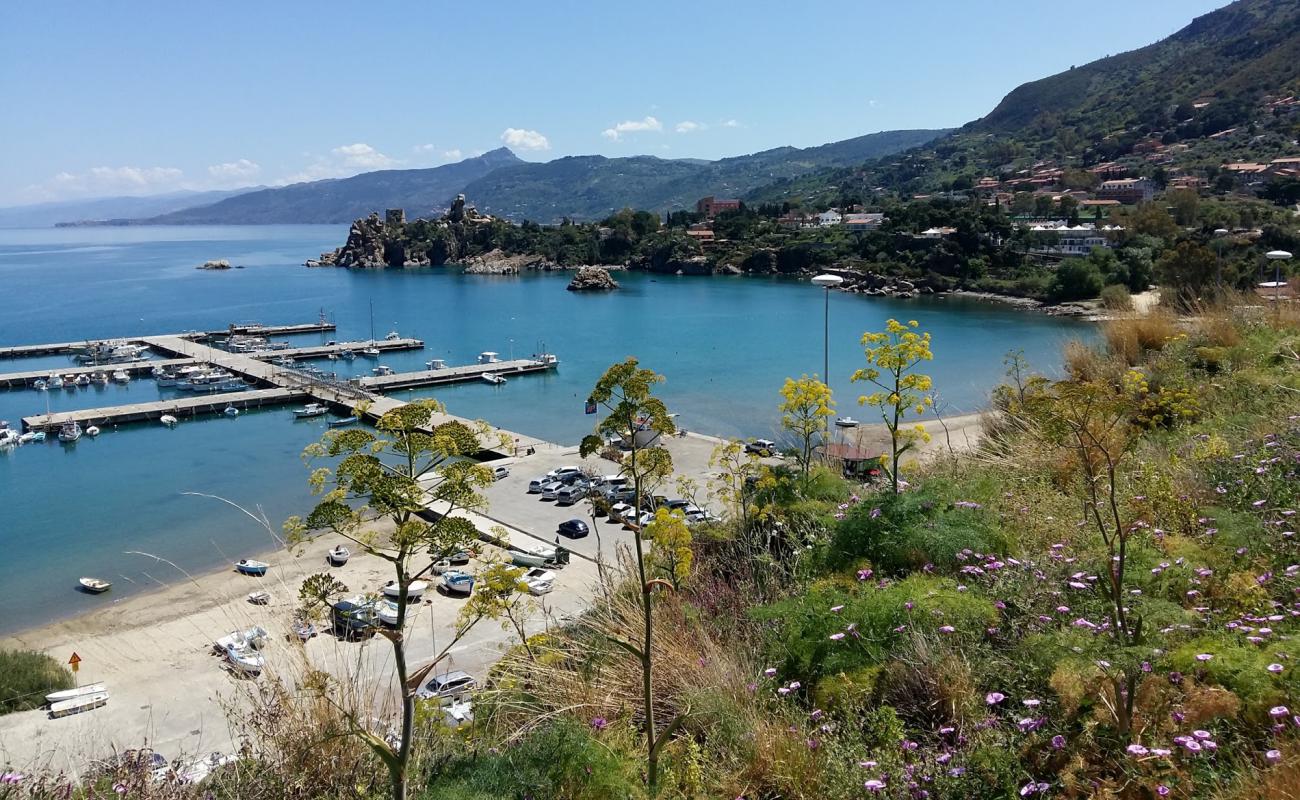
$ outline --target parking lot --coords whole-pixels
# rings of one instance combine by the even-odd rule
[[[505,462],[510,468],[510,474],[485,491],[490,504],[484,515],[550,544],[555,544],[558,526],[566,520],[579,519],[591,526],[590,504],[584,500],[571,505],[559,505],[554,501],[541,500],[541,494],[527,494],[528,483],[551,470],[566,466],[575,466],[590,474],[605,475],[619,474],[619,464],[597,457],[581,460],[574,449],[556,452],[542,452]],[[673,456],[674,476],[657,487],[654,493],[672,498],[677,498],[676,476],[689,476],[700,486],[695,500],[700,506],[720,514],[716,500],[709,496],[707,486],[712,471],[708,465],[712,451],[721,440],[693,434],[682,437],[669,437],[665,445]],[[606,561],[611,561],[617,544],[633,544],[632,533],[604,517],[597,517],[597,525],[587,537],[576,539],[560,536],[560,543],[574,553],[594,559],[599,547]]]

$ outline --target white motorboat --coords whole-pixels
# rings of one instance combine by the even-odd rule
[[[240,413],[239,409],[231,405],[227,405],[223,411],[223,414],[228,417],[237,417]]]
[[[6,423],[0,423],[0,447],[18,446],[21,442],[21,435],[15,430],[8,428]]]
[[[328,413],[328,407],[324,404],[312,402],[307,404],[301,409],[293,411],[295,418],[307,418],[321,416]]]
[[[338,354],[342,359],[347,360],[352,360],[356,358],[356,354],[350,349],[344,349]]]
[[[420,600],[428,585],[425,581],[416,580],[410,583],[407,588],[406,595],[407,602],[411,602]],[[395,599],[400,596],[400,590],[396,581],[390,581],[382,587],[382,592],[386,597]]]
[[[130,375],[124,370],[115,370],[112,374],[112,380],[117,383],[124,384],[130,382]]]
[[[69,375],[61,380],[61,387],[68,390],[74,390],[77,386],[75,376]]]
[[[48,387],[52,389],[58,389],[64,387],[64,379],[59,374],[52,374],[48,376],[45,382]]]
[[[105,683],[94,683],[72,689],[58,691],[47,694],[45,697],[46,702],[52,704],[61,702],[93,694],[104,693],[107,691]]]
[[[33,387],[38,391],[46,391],[48,388],[48,382],[44,379],[38,379],[34,382]]]
[[[59,718],[99,708],[105,705],[110,697],[107,691],[82,695],[66,700],[51,703],[49,713],[52,718]]]
[[[182,784],[197,784],[209,777],[212,772],[227,764],[234,763],[235,757],[218,752],[213,752],[207,756],[192,762],[180,768],[175,775]]]
[[[554,560],[555,556],[555,552],[554,548],[548,548],[536,550],[509,550],[512,561],[515,565],[529,567],[542,567],[547,563]]]
[[[97,594],[108,591],[111,587],[111,582],[97,578],[91,577],[81,577],[78,582],[82,588],[89,592]]]
[[[500,385],[506,383],[507,379],[500,375],[487,372],[483,372],[480,377],[485,382],[495,385]]]
[[[361,352],[363,356],[372,357],[380,357],[380,349],[372,345],[363,348]]]
[[[292,357],[285,356],[275,360],[275,364],[282,367],[291,368],[295,366],[296,362]]]
[[[261,561],[249,559],[242,559],[235,564],[235,569],[242,574],[259,577],[264,576],[269,568],[269,564]]]
[[[382,601],[377,605],[376,614],[380,622],[390,627],[396,627],[398,615],[398,604],[393,600],[387,599]]]
[[[528,570],[521,578],[527,586],[530,594],[539,595],[550,593],[554,587],[555,575],[553,571],[544,569],[540,567],[535,567]]]
[[[355,415],[328,421],[328,427],[332,428],[345,427],[359,422],[359,417]]]
[[[396,341],[400,339],[400,335],[397,330],[392,330],[386,334],[385,339],[387,341]]]
[[[29,431],[20,435],[18,441],[19,444],[27,444],[46,441],[46,433],[43,431]]]
[[[85,387],[91,385],[91,377],[84,373],[80,373],[74,380],[74,385],[81,387]]]
[[[259,675],[265,665],[265,658],[260,650],[268,638],[267,632],[259,626],[254,626],[246,630],[233,632],[217,640],[215,647],[225,658],[233,670],[251,675]]]
[[[342,545],[338,545],[330,550],[327,555],[327,559],[331,565],[338,566],[342,566],[346,564],[349,559],[351,554],[348,548]]]
[[[109,378],[108,374],[103,371],[97,371],[91,374],[91,382],[96,385],[101,386],[107,385]]]
[[[97,437],[101,431],[99,427],[92,425],[85,429],[85,434],[92,438]]]
[[[371,370],[374,375],[379,376],[384,376],[393,375],[394,371],[391,367],[384,365],[379,365]]]
[[[165,414],[160,417],[159,421],[164,425],[169,427],[173,427],[178,423],[178,419],[174,416],[170,414]]]
[[[83,432],[79,424],[75,421],[68,421],[61,426],[58,435],[59,442],[70,443],[75,442],[81,437]]]
[[[860,423],[858,420],[850,416],[844,416],[836,419],[835,424],[840,427],[849,428],[857,427]]]

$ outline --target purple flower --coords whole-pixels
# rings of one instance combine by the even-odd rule
[[[956,630],[953,626],[949,625],[939,626],[938,631],[944,633],[952,633]]]
[[[608,726],[608,721],[603,717],[596,717],[591,720],[591,727],[597,731],[604,731]]]
[[[1276,706],[1270,709],[1269,714],[1275,718],[1287,716],[1289,712],[1288,708],[1285,706]]]
[[[763,674],[767,677],[774,677],[777,673],[777,669],[768,667],[764,670]]]
[[[1271,673],[1277,674],[1282,672],[1284,668],[1280,663],[1271,663],[1265,668]]]
[[[1266,752],[1265,759],[1271,763],[1279,763],[1282,757],[1280,751],[1275,749],[1273,749]]]
[[[1127,746],[1126,750],[1129,755],[1136,756],[1144,756],[1149,754],[1149,750],[1144,746],[1135,743]]]
[[[1065,748],[1066,742],[1064,736],[1058,734],[1052,737],[1051,742],[1053,749],[1059,750]]]
[[[873,574],[873,570],[864,568],[857,571],[857,577],[859,581],[863,581],[867,580],[871,578]]]
[[[1213,654],[1207,653],[1200,653],[1195,656],[1195,660],[1202,662],[1207,662],[1213,659]]]
[[[831,613],[837,613],[843,610],[844,605],[840,604],[842,605],[837,605],[830,608]]]
[[[876,779],[870,779],[864,782],[864,787],[873,793],[877,793],[884,789],[886,785],[882,780]]]
[[[1156,790],[1158,795],[1162,797],[1169,795],[1170,791],[1169,787],[1163,784],[1158,785]]]
[[[842,632],[838,632],[829,636],[830,640],[835,641],[839,641],[845,638],[845,634]]]
[[[994,691],[985,695],[986,704],[991,705],[995,705],[1000,703],[1006,699],[1004,694]]]
[[[1202,741],[1210,739],[1212,735],[1207,730],[1197,729],[1199,730],[1194,730],[1192,735],[1197,739]]]
[[[880,517],[881,513],[881,509],[878,507],[872,509],[869,516],[873,519]]]

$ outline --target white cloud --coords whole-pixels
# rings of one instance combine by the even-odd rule
[[[612,127],[604,130],[601,135],[611,140],[617,141],[624,133],[645,132],[657,132],[663,130],[663,125],[658,119],[652,116],[647,116],[641,120],[629,120],[618,123]]]
[[[730,119],[722,123],[722,126],[728,128],[737,128],[742,126],[736,119]]]
[[[186,188],[183,183],[184,174],[182,170],[174,167],[99,166],[80,172],[61,171],[47,181],[25,187],[22,195],[25,202],[37,202],[86,197],[121,195],[144,195],[160,193]]]
[[[397,161],[378,151],[370,145],[363,143],[356,143],[333,148],[330,154],[340,160],[342,166],[346,168],[351,167],[366,169],[379,169],[395,165]]]
[[[428,153],[432,152],[436,149],[434,144],[429,143],[412,146],[412,151],[416,153]]]
[[[453,162],[462,160],[463,155],[461,150],[454,148],[444,151],[441,155],[446,161]]]
[[[207,171],[213,182],[219,184],[236,184],[253,179],[260,173],[261,169],[260,165],[250,160],[241,158],[236,161],[207,166]]]
[[[675,131],[680,134],[689,133],[705,129],[708,125],[688,120],[676,123]]]
[[[507,128],[500,136],[501,141],[511,148],[525,150],[550,150],[550,145],[548,138],[539,132],[534,130]]]

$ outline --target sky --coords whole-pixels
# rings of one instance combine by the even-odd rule
[[[1226,0],[1091,0],[1083,5],[1024,0],[857,0],[853,2],[515,2],[447,2],[404,0],[370,3],[224,0],[220,3],[75,0],[5,0],[0,11],[0,206],[94,197],[285,184],[381,169],[437,166],[505,145],[531,162],[584,154],[717,158],[786,145],[810,146],[882,130],[957,126],[986,114],[1016,85],[1161,39]]]

